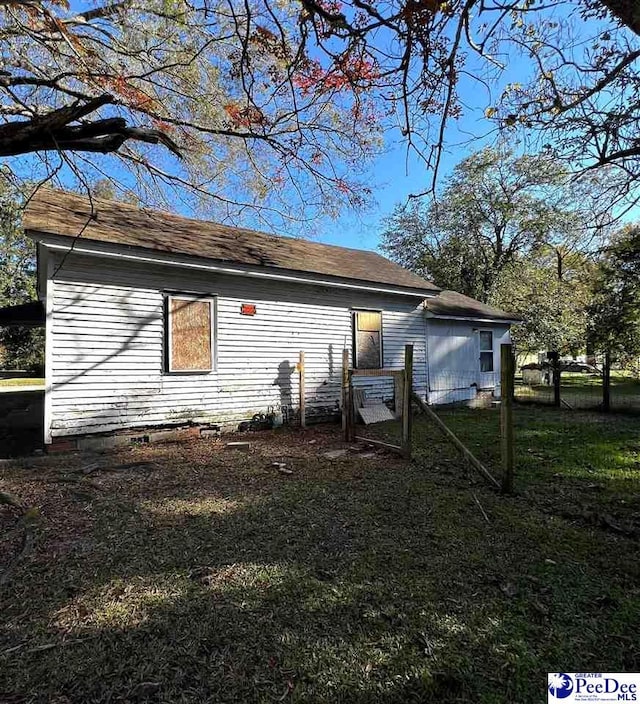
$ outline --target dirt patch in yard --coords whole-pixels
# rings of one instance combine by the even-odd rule
[[[70,455],[0,464],[0,486],[37,511],[34,545],[0,592],[0,699],[18,702],[398,702],[528,703],[545,699],[546,674],[580,662],[584,670],[631,671],[640,656],[636,640],[640,619],[640,585],[636,542],[588,525],[577,525],[537,508],[528,484],[526,496],[503,499],[463,470],[455,451],[432,435],[418,434],[417,460],[410,464],[391,454],[352,452],[330,459],[329,450],[347,449],[335,425],[300,431],[285,430],[130,449],[102,455]],[[0,507],[0,560],[6,565],[20,550],[23,513],[5,504]],[[232,440],[251,442],[248,451],[225,447]]]

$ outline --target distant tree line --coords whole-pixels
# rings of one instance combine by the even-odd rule
[[[545,155],[516,155],[504,147],[483,149],[458,163],[438,197],[418,199],[399,207],[384,221],[383,248],[397,262],[428,278],[441,288],[455,290],[521,316],[523,323],[514,327],[512,333],[518,352],[556,351],[563,355],[607,351],[621,361],[640,355],[640,227],[628,225],[622,227],[616,215],[617,172],[602,170],[577,180],[566,171],[562,163]]]
[[[25,235],[21,225],[22,211],[26,197],[31,191],[31,185],[27,183],[17,186],[10,180],[0,177],[0,308],[37,300],[36,279],[36,244]],[[43,373],[44,365],[44,330],[17,326],[0,328],[0,369],[15,370],[24,370],[39,374]],[[135,204],[136,200],[131,194],[118,191],[108,179],[99,179],[93,183],[91,191],[95,197],[124,200]]]
[[[0,307],[21,304],[37,299],[36,288],[36,254],[34,242],[26,237],[21,227],[22,193],[6,181],[0,180]],[[44,365],[44,330],[21,327],[0,327],[0,369],[20,369],[38,373],[42,372]]]

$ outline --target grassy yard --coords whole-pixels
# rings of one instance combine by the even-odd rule
[[[561,376],[561,398],[575,408],[585,409],[598,407],[602,402],[602,377],[594,374],[563,372]],[[611,405],[612,409],[629,410],[634,410],[640,413],[640,381],[627,374],[616,372],[611,374]],[[552,404],[554,397],[554,390],[552,385],[541,385],[525,386],[518,382],[516,389],[516,396],[518,400]]]
[[[22,386],[40,386],[44,387],[45,383],[45,378],[11,378],[9,379],[0,379],[0,388],[14,387],[18,388]]]
[[[326,459],[322,452],[340,446],[336,427],[255,434],[248,454],[211,441],[140,448],[92,459],[69,456],[0,465],[0,486],[39,510],[22,517],[16,508],[0,505],[0,561],[19,552],[24,522],[36,522],[34,545],[0,591],[0,702],[345,702],[531,703],[546,701],[546,672],[563,670],[634,671],[640,656],[640,571],[637,540],[581,513],[582,504],[599,507],[628,528],[638,517],[640,450],[636,422],[527,410],[519,413],[518,496],[502,498],[465,469],[454,449],[423,419],[416,419],[416,460],[409,464],[387,454]],[[489,464],[497,457],[496,412],[466,411],[448,417]],[[290,476],[271,466],[273,461],[286,462]]]
[[[640,534],[640,440],[638,418],[631,416],[571,411],[549,407],[534,407],[516,404],[514,418],[517,461],[516,483],[519,494],[538,506],[565,517],[581,517],[587,521],[611,523],[608,528],[615,531],[617,525],[621,533]],[[478,411],[460,408],[439,412],[442,418],[480,459],[498,475],[500,470],[499,410]],[[420,424],[427,434],[417,442],[426,443],[430,430]]]

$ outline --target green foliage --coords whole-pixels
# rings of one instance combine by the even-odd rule
[[[6,369],[13,369],[26,370],[35,373],[42,373],[44,362],[44,351],[45,337],[43,328],[26,328],[18,326],[16,327],[0,328],[0,366]]]
[[[502,272],[492,293],[490,302],[500,308],[512,312],[522,318],[523,322],[512,327],[512,337],[518,352],[533,352],[541,350],[558,350],[562,355],[577,354],[584,349],[587,335],[588,317],[586,307],[590,299],[593,267],[585,255],[552,250],[547,246],[527,257],[513,262]],[[562,270],[558,262],[562,260]]]
[[[546,244],[565,244],[579,239],[590,243],[596,226],[591,208],[595,195],[602,193],[592,183],[584,181],[578,186],[571,184],[562,165],[543,155],[516,156],[505,148],[486,148],[465,159],[456,166],[442,194],[433,202],[416,201],[406,210],[399,206],[384,223],[383,248],[396,261],[431,279],[442,288],[455,290],[485,302],[489,301],[500,277],[506,269]]]
[[[234,2],[162,0],[70,4],[59,0],[16,0],[3,3],[0,25],[3,53],[0,155],[14,158],[14,172],[56,176],[83,184],[89,174],[110,174],[147,201],[162,200],[171,207],[181,195],[193,207],[201,196],[224,217],[243,217],[252,209],[261,218],[315,219],[344,205],[358,206],[372,193],[360,177],[364,163],[381,147],[385,131],[400,126],[410,151],[424,159],[426,173],[436,180],[450,134],[458,144],[462,131],[453,124],[460,116],[483,112],[485,120],[466,120],[465,131],[473,121],[484,136],[498,129],[512,144],[536,130],[544,145],[577,170],[614,164],[625,178],[617,195],[634,199],[640,154],[637,136],[637,109],[640,20],[633,0],[558,0],[552,3],[512,0],[493,2],[387,0],[383,3],[324,0]],[[518,81],[513,83],[513,61],[519,61]]]
[[[0,182],[0,307],[20,304],[36,299],[36,252],[34,242],[25,236],[20,224],[21,202],[20,193],[5,182]],[[44,330],[19,327],[0,328],[0,366],[9,369],[24,369],[32,371],[41,371],[44,360]]]
[[[479,299],[484,298],[484,291],[489,287],[488,272],[483,268],[473,239],[457,232],[440,233],[438,215],[433,208],[420,201],[412,201],[408,207],[398,205],[391,216],[385,220],[385,230],[383,234],[383,249],[394,261],[426,278],[430,279],[439,287],[458,291]]]
[[[640,227],[634,226],[627,228],[620,232],[606,252],[599,268],[593,299],[589,307],[590,324],[589,329],[589,337],[595,349],[602,352],[609,351],[620,361],[627,361],[631,358],[640,354]]]
[[[569,179],[561,163],[544,155],[516,156],[505,148],[481,150],[458,164],[440,197],[435,202],[413,201],[406,209],[399,206],[385,222],[382,247],[394,260],[428,278],[441,288],[455,290],[508,311],[522,318],[524,323],[513,327],[513,339],[521,352],[555,349],[566,355],[585,349],[588,320],[586,309],[590,299],[594,273],[590,258],[607,236],[611,224],[610,181],[602,174],[575,181]]]
[[[380,110],[370,89],[379,72],[364,52],[320,51],[312,37],[328,39],[328,34],[296,3],[265,2],[241,3],[152,0],[148,2],[109,2],[71,8],[66,2],[35,0],[27,5],[19,3],[0,15],[0,33],[4,46],[0,141],[0,154],[16,176],[40,180],[53,174],[67,186],[82,188],[99,177],[114,181],[116,189],[133,191],[144,203],[173,208],[205,208],[219,219],[254,217],[274,226],[290,220],[303,221],[336,212],[340,206],[360,207],[371,193],[361,177],[362,166],[381,146]]]
[[[35,285],[35,271],[36,267],[34,243],[24,235],[20,223],[20,216],[21,206],[20,197],[16,190],[4,183],[0,182],[0,306],[4,306],[21,303],[34,299],[36,294]]]

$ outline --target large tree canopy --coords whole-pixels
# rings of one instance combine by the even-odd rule
[[[404,207],[400,206],[387,221],[382,245],[395,260],[429,278],[442,288],[456,290],[509,311],[524,321],[511,330],[518,351],[557,350],[565,354],[584,350],[587,338],[588,317],[586,308],[591,299],[594,262],[611,229],[610,202],[610,183],[593,177],[576,182],[570,179],[562,164],[545,156],[515,156],[505,150],[485,149],[458,163],[438,200],[419,199]]]
[[[502,272],[513,263],[543,248],[555,257],[554,267],[561,279],[565,258],[575,250],[586,251],[596,246],[609,227],[610,209],[607,194],[610,184],[595,177],[572,183],[562,164],[545,156],[517,156],[505,149],[486,148],[465,159],[456,166],[437,200],[423,199],[413,201],[408,207],[399,206],[386,221],[382,235],[383,247],[394,260],[434,281],[438,286],[459,291],[483,301],[489,301]]]
[[[263,2],[232,3],[220,0],[193,2],[185,0],[128,0],[94,6],[81,12],[71,11],[63,0],[18,0],[0,3],[0,35],[3,45],[3,68],[0,72],[0,89],[4,99],[0,107],[0,156],[15,157],[37,153],[43,173],[72,168],[80,183],[87,177],[124,178],[124,168],[135,174],[129,182],[151,186],[184,185],[192,192],[211,196],[236,214],[249,205],[277,213],[289,201],[313,210],[328,210],[342,199],[356,205],[367,194],[354,177],[379,140],[373,105],[363,89],[369,85],[371,66],[353,52],[325,72],[313,57],[308,36],[311,29],[301,19],[302,6]],[[117,169],[98,155],[115,155],[121,164]]]
[[[589,321],[588,306],[591,301],[595,265],[592,259],[581,252],[543,246],[526,258],[519,259],[507,266],[497,281],[491,296],[491,303],[520,317],[523,321],[512,328],[512,338],[518,353],[523,354],[553,349],[563,355],[575,355],[585,351]],[[558,268],[558,249],[562,252],[562,268]]]
[[[279,212],[285,202],[312,212],[325,211],[342,198],[356,205],[367,193],[356,180],[363,161],[377,146],[381,126],[400,126],[409,144],[437,172],[449,122],[461,115],[471,95],[482,103],[488,120],[504,130],[541,128],[548,147],[580,167],[614,164],[629,175],[628,188],[639,172],[640,143],[637,138],[639,80],[636,64],[640,56],[638,12],[634,0],[410,0],[365,1],[311,0],[283,3],[266,0],[144,0],[98,3],[79,11],[69,9],[63,0],[0,0],[0,34],[2,41],[0,156],[9,157],[37,153],[45,173],[72,167],[81,182],[87,174],[117,176],[121,173],[98,155],[114,154],[142,185],[182,184],[195,193],[209,194],[237,214],[246,206]],[[515,82],[509,64],[519,59],[518,76]]]
[[[0,307],[9,306],[28,302],[36,299],[36,254],[34,242],[25,236],[20,224],[23,196],[10,187],[0,179]],[[44,337],[43,330],[18,327],[9,327],[5,328],[0,326],[0,368],[41,370],[44,364]]]
[[[621,362],[640,355],[640,228],[632,226],[624,229],[614,237],[612,244],[606,249],[600,262],[593,296],[588,309],[590,321],[589,328],[589,335],[591,343],[597,352],[609,352]]]

